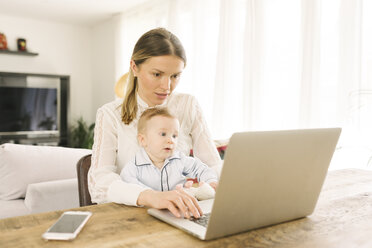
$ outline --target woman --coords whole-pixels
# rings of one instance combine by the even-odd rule
[[[177,37],[165,29],[159,28],[151,30],[140,37],[134,48],[130,64],[130,70],[123,100],[118,100],[104,105],[97,111],[93,150],[92,163],[88,176],[88,183],[92,201],[98,203],[113,202],[137,206],[146,206],[161,209],[167,208],[176,216],[180,216],[180,212],[186,217],[190,211],[197,218],[202,212],[195,198],[189,195],[181,189],[165,192],[160,192],[149,190],[138,185],[123,182],[118,174],[124,166],[139,148],[136,137],[136,133],[138,119],[142,112],[150,107],[159,106],[166,106],[173,115],[177,117],[180,122],[179,142],[177,149],[188,155],[193,148],[193,154],[205,163],[218,171],[222,163],[212,140],[200,107],[194,97],[184,94],[178,94],[173,91],[178,84],[182,72],[186,64],[186,58],[184,49]]]

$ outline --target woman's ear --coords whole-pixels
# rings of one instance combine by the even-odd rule
[[[131,60],[130,63],[130,67],[132,71],[133,75],[133,76],[137,77],[138,68],[135,62],[133,61],[135,60]]]

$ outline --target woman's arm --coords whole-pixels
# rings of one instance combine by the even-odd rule
[[[88,183],[92,201],[97,203],[112,202],[120,203],[128,205],[136,205],[137,200],[139,193],[146,189],[142,186],[123,182],[120,177],[117,171],[118,169],[116,164],[118,144],[118,132],[117,130],[119,121],[117,116],[114,111],[115,109],[113,103],[104,106],[97,111],[93,150],[92,161],[91,167],[88,174]]]
[[[192,106],[192,119],[191,132],[193,147],[193,153],[195,157],[199,158],[202,162],[206,164],[213,169],[220,175],[220,171],[222,166],[222,162],[212,138],[201,108],[195,97],[193,97]]]
[[[189,195],[181,189],[167,192],[157,192],[136,184],[128,183],[123,181],[117,171],[118,169],[115,164],[116,160],[118,145],[118,140],[117,127],[121,120],[114,114],[112,110],[106,107],[102,107],[97,112],[92,160],[91,168],[88,174],[88,182],[89,190],[91,195],[92,201],[97,203],[114,202],[129,205],[139,205],[163,209],[168,209],[176,216],[180,216],[179,210],[185,217],[189,216],[188,211],[192,213],[195,217],[200,216],[201,210],[195,198]],[[118,151],[122,153],[127,151]]]

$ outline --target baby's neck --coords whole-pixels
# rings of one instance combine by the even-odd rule
[[[157,168],[162,169],[163,165],[164,165],[164,161],[160,162],[156,162],[152,160],[153,163]]]
[[[164,167],[163,166],[165,161],[165,159],[161,160],[162,159],[157,158],[150,153],[152,152],[149,152],[145,147],[145,150],[151,161],[156,167],[160,169]]]
[[[162,168],[164,164],[165,160],[159,160],[157,159],[153,156],[147,151],[146,151],[148,156],[152,162],[157,168],[162,169]]]

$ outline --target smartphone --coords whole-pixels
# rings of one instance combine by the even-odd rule
[[[91,217],[92,213],[87,211],[65,211],[60,217],[42,236],[44,239],[51,240],[71,240],[75,238],[81,230],[90,217]]]

